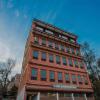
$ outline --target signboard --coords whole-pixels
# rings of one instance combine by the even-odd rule
[[[59,88],[64,89],[77,89],[77,86],[71,85],[66,85],[60,84],[57,84],[53,85],[53,88],[58,88],[61,89]]]

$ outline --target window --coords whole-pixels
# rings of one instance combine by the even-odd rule
[[[60,50],[63,51],[64,51],[64,46],[62,45],[60,45]]]
[[[67,57],[62,57],[62,59],[63,65],[67,65],[66,58]]]
[[[34,50],[33,53],[33,57],[34,59],[38,59],[38,55],[39,55],[38,51]]]
[[[34,38],[34,43],[37,44],[39,43],[39,39],[36,35]]]
[[[56,42],[55,44],[55,49],[58,50],[59,50],[59,46]]]
[[[40,60],[46,61],[46,52],[42,52],[42,59]]]
[[[53,54],[49,54],[49,62],[53,62],[54,58],[53,60]]]
[[[46,38],[42,38],[42,45],[46,45]]]
[[[76,76],[74,75],[72,75],[72,81],[75,85],[76,83]]]
[[[36,30],[37,29],[41,31],[43,31],[43,28],[39,26],[36,26]]]
[[[40,75],[41,73],[41,79],[42,81],[46,81],[46,70],[41,70]]]
[[[78,80],[79,84],[82,84],[82,78],[79,74],[78,76]]]
[[[80,53],[78,49],[76,49],[76,55],[80,55]]]
[[[71,53],[74,54],[75,54],[74,48],[71,48]]]
[[[83,69],[84,68],[84,64],[81,60],[80,64],[80,68]]]
[[[66,73],[65,75],[65,79],[68,84],[70,81],[69,76],[70,75]]]
[[[69,62],[69,66],[73,66],[73,63],[71,58],[69,58],[68,61]]]
[[[66,52],[69,53],[70,52],[70,48],[68,47],[66,47]]]
[[[62,36],[62,38],[66,41],[69,39],[65,36]]]
[[[31,77],[32,80],[37,80],[37,76],[38,70],[36,68],[32,68]]]
[[[78,61],[76,60],[74,60],[75,67],[78,67]]]
[[[60,64],[60,56],[56,55],[56,63],[59,64]]]
[[[88,81],[86,76],[83,76],[83,78],[85,85],[88,85]]]
[[[54,71],[50,71],[49,75],[50,73],[50,81],[53,82],[55,81],[55,78]]]
[[[58,72],[58,82],[62,82],[62,72]]]
[[[70,38],[69,40],[71,43],[75,43],[75,40]]]
[[[53,32],[49,30],[45,29],[47,30],[44,31],[50,34],[53,34]]]
[[[50,39],[48,42],[48,46],[51,48],[53,48],[53,43]]]

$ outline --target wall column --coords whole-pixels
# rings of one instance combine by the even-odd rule
[[[40,100],[40,92],[38,92],[37,96],[37,100]]]
[[[57,94],[57,100],[59,100],[59,95],[57,91],[56,96]]]
[[[84,94],[85,100],[87,100],[87,98],[86,94]]]
[[[72,100],[74,100],[74,93],[72,93]]]

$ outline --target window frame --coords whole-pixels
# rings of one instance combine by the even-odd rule
[[[38,69],[36,68],[32,68],[31,71],[31,80],[38,80]],[[36,74],[37,75],[32,75],[32,72],[33,70],[37,72],[35,72]]]
[[[45,52],[41,52],[41,59],[42,61],[46,61],[47,55],[47,53]]]
[[[55,72],[50,70],[49,73],[49,78],[50,82],[55,82]],[[51,73],[53,73],[53,78],[51,78]]]
[[[33,50],[33,59],[38,59],[39,55],[39,51],[37,50]],[[37,54],[34,54],[35,53]]]
[[[61,63],[60,59],[61,60],[59,55],[56,55],[56,64],[60,64]]]
[[[59,72],[57,73],[58,77],[58,82],[61,83],[63,82],[63,73],[61,72]],[[60,76],[59,77],[59,75],[60,75]]]
[[[40,72],[40,77],[41,81],[46,81],[47,79],[47,70],[45,69],[41,69]],[[42,74],[45,73],[45,76]],[[43,71],[44,71],[44,72],[43,73]]]

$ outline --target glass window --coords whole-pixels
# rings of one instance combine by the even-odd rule
[[[69,53],[70,52],[70,48],[68,47],[66,47],[66,52]]]
[[[59,64],[60,64],[60,56],[56,55],[56,63]]]
[[[50,71],[50,81],[53,82],[55,81],[55,78],[54,71]]]
[[[53,60],[53,54],[49,54],[49,62],[53,62],[54,58]]]
[[[42,60],[45,61],[46,61],[46,52],[42,52]]]
[[[78,61],[76,60],[74,60],[75,67],[78,67]]]
[[[64,51],[64,46],[62,45],[60,45],[60,50],[63,51]]]
[[[36,30],[37,29],[41,31],[43,31],[43,28],[39,26],[36,26]]]
[[[75,52],[74,48],[69,48],[71,49],[71,53],[74,54],[75,54]]]
[[[53,32],[49,30],[45,29],[47,30],[44,31],[50,34],[53,34]]]
[[[71,58],[69,58],[68,61],[69,62],[69,66],[73,66],[73,63]]]
[[[72,82],[75,83],[76,83],[76,76],[74,75],[72,75]]]
[[[79,74],[77,77],[78,77],[78,80],[81,85],[82,83],[82,78]]]
[[[62,57],[62,59],[63,65],[67,65],[66,57]]]
[[[34,38],[34,43],[37,44],[39,43],[39,39],[36,35]]]
[[[71,38],[68,40],[72,43],[75,43],[75,40]]]
[[[58,82],[62,82],[62,72],[58,72]]]
[[[42,45],[46,45],[46,38],[42,38]]]
[[[38,70],[36,68],[32,68],[31,77],[32,80],[37,80],[37,76]]]
[[[79,49],[76,49],[76,55],[80,55],[80,53]]]
[[[40,75],[41,73],[41,79],[42,81],[46,81],[46,70],[41,70]]]
[[[39,55],[38,51],[34,50],[33,53],[33,57],[34,59],[38,59],[38,55]]]
[[[67,74],[66,72],[65,77],[66,82],[69,82],[70,81],[69,76],[68,72]]]
[[[56,42],[55,44],[55,49],[58,50],[59,50],[59,46]]]
[[[84,67],[84,62],[81,61],[80,64],[80,68],[83,69]]]
[[[85,85],[88,85],[88,81],[86,76],[83,76],[83,78]]]
[[[51,48],[53,48],[53,43],[50,39],[48,42],[48,46]]]

